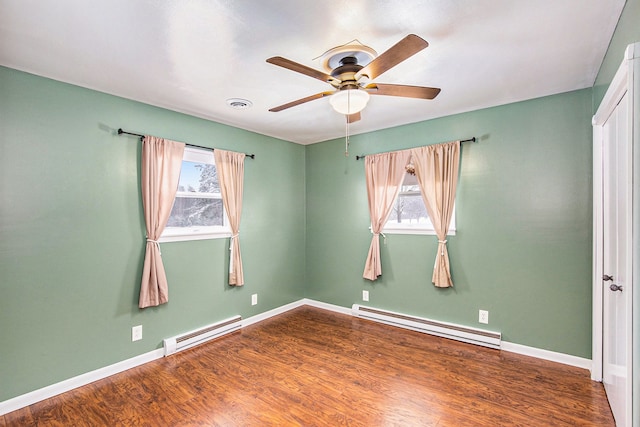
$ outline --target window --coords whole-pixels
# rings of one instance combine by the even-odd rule
[[[403,183],[393,209],[383,229],[383,233],[392,234],[436,234],[428,215],[416,177],[410,173],[406,173]],[[455,235],[455,205],[448,234]]]
[[[185,147],[177,193],[168,223],[160,239],[161,242],[218,238],[232,236],[224,208],[213,153],[209,151],[189,147]]]

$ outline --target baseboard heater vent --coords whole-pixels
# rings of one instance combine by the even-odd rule
[[[500,349],[501,343],[501,333],[488,331],[459,325],[422,318],[354,304],[352,307],[352,314],[355,316],[391,325],[460,341],[492,348]]]
[[[168,356],[175,353],[195,346],[230,333],[239,330],[242,326],[242,320],[241,316],[236,316],[204,327],[172,338],[164,339],[164,355]]]

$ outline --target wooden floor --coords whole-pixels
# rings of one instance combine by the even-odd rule
[[[0,417],[0,426],[296,426],[613,426],[614,422],[601,384],[591,381],[585,370],[422,334],[305,306],[249,327],[226,337],[110,377]]]

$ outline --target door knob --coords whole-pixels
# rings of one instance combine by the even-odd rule
[[[605,281],[611,281],[613,280],[613,276],[608,275],[604,274],[602,280]]]
[[[623,291],[623,287],[621,285],[611,284],[609,288],[610,288],[610,290],[615,292],[616,291]]]

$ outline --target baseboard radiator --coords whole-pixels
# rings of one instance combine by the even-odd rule
[[[204,327],[193,331],[170,338],[164,340],[164,355],[168,356],[175,353],[195,346],[238,330],[242,328],[242,319],[239,315]]]
[[[474,328],[408,315],[393,312],[354,304],[352,307],[352,313],[354,316],[379,322],[416,331],[460,341],[492,348],[500,349],[501,343],[501,333]]]

